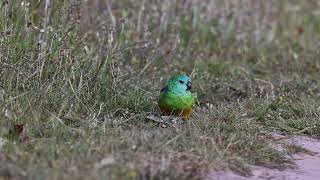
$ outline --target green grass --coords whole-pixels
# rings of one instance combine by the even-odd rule
[[[277,131],[286,134],[304,134],[320,137],[319,107],[320,99],[319,24],[316,5],[308,1],[231,1],[214,0],[209,3],[192,1],[115,1],[108,3],[104,1],[46,1],[0,1],[0,143],[0,165],[0,179],[71,179],[201,179],[211,172],[228,167],[243,175],[250,175],[250,164],[280,169],[291,167],[292,162],[285,158],[286,153],[274,149],[270,133]],[[176,126],[169,122],[165,128],[146,117],[151,115],[160,117],[157,101],[160,89],[166,79],[177,73],[186,73],[192,77],[197,100],[193,114],[184,124]],[[295,148],[289,152],[301,151]]]

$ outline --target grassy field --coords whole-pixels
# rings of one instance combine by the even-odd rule
[[[85,0],[46,0],[40,1],[0,0],[0,179],[191,179],[201,179],[209,173],[227,168],[243,175],[250,175],[250,164],[280,169],[289,168],[293,164],[285,158],[285,153],[274,149],[271,132],[279,132],[285,134],[304,134],[320,138],[320,5],[319,1],[277,0],[262,1],[254,0],[150,0],[123,0],[119,1]],[[193,91],[198,96],[193,115],[181,125],[172,124],[170,120],[163,124],[151,120],[148,116],[162,117],[157,105],[158,94],[165,81],[173,74],[187,73],[193,79]]]

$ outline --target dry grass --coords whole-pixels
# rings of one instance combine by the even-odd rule
[[[318,16],[320,4],[316,1],[260,1],[252,0],[232,1],[215,0],[205,1],[195,0],[135,1],[131,0],[115,1],[84,0],[58,1],[0,1],[0,178],[31,179],[200,179],[210,172],[228,167],[243,175],[250,174],[249,164],[281,169],[289,167],[291,163],[285,158],[285,154],[273,148],[269,133],[275,131],[320,136],[319,111],[320,77],[319,46],[320,20]],[[168,121],[166,127],[156,122],[148,120],[147,115],[160,116],[156,101],[159,90],[168,76],[183,72],[189,74],[193,80],[198,100],[192,117],[182,125],[174,125]]]

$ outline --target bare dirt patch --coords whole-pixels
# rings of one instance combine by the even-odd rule
[[[252,180],[265,180],[263,179],[272,180],[318,180],[320,176],[320,140],[314,138],[303,136],[293,136],[295,137],[286,138],[282,139],[286,142],[286,145],[291,145],[303,148],[309,152],[293,154],[288,155],[288,158],[292,159],[296,164],[296,168],[292,169],[287,169],[282,171],[273,169],[269,169],[264,167],[252,166],[252,176],[248,177],[244,177],[236,174],[229,170],[218,172],[209,177],[208,179],[217,180],[243,180],[247,179]]]

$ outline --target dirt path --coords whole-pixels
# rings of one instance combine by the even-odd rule
[[[294,155],[289,158],[292,158],[297,165],[297,169],[290,169],[282,171],[262,167],[252,166],[252,172],[253,176],[249,177],[245,177],[235,174],[229,170],[217,173],[213,175],[207,179],[214,180],[319,180],[320,178],[320,140],[319,140],[304,136],[297,136],[286,140],[290,145],[290,143],[301,146],[306,149],[316,153],[315,155],[301,154]]]

